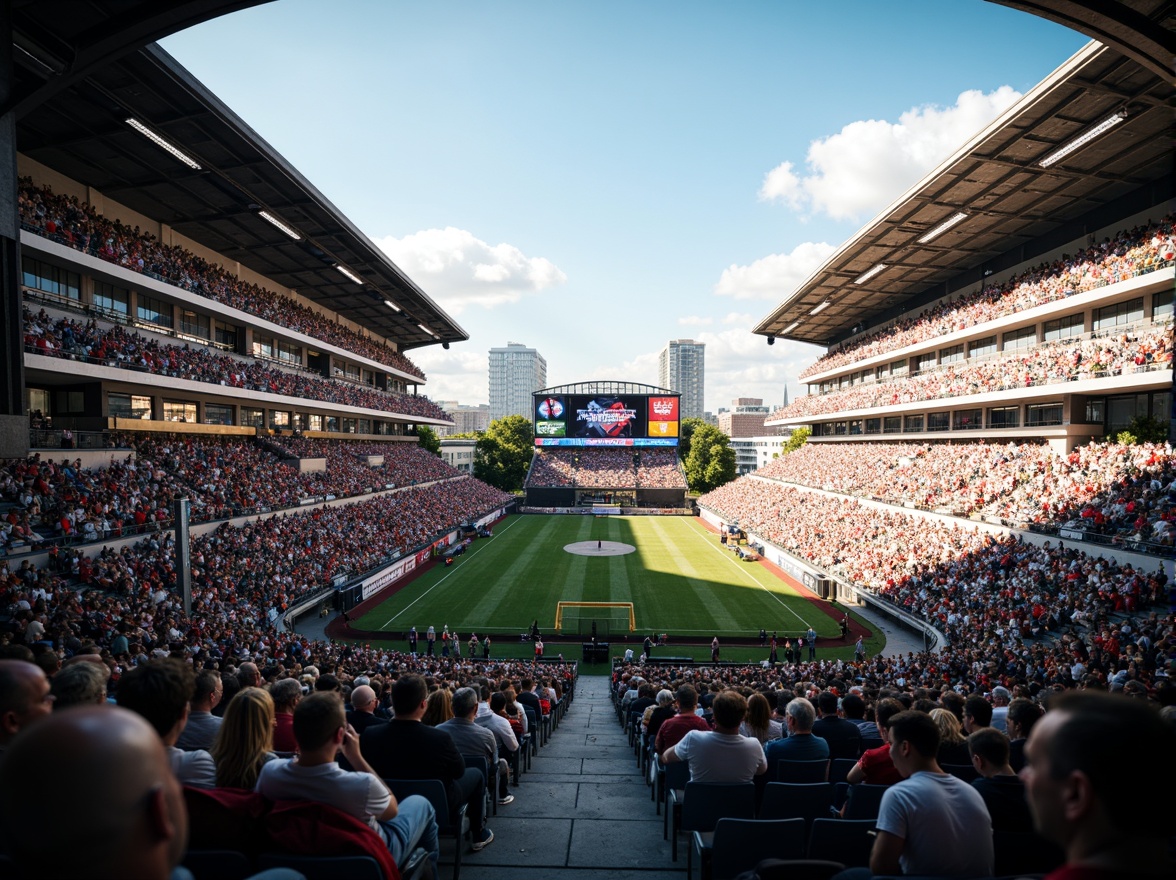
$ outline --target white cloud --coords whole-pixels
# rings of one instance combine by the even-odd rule
[[[805,242],[796,246],[789,254],[770,254],[746,266],[732,265],[724,270],[714,289],[715,294],[741,299],[757,299],[778,302],[794,290],[826,261],[835,250],[834,246],[824,242]]]
[[[447,350],[435,345],[409,351],[408,355],[427,375],[427,384],[424,391],[431,400],[455,400],[463,404],[488,403],[488,357],[487,352]]]
[[[858,220],[880,211],[1022,96],[1010,86],[1002,86],[989,93],[973,90],[962,92],[950,108],[931,105],[912,108],[901,115],[898,121],[864,120],[849,123],[836,134],[811,142],[805,161],[806,170],[798,174],[793,163],[786,160],[766,174],[758,196],[763,200],[780,202],[807,214],[825,214],[837,220]]]
[[[678,324],[684,326],[707,326],[713,323],[714,318],[694,315],[689,316],[682,316],[677,319]]]
[[[449,227],[425,230],[399,238],[386,236],[375,243],[411,278],[446,311],[456,316],[472,305],[488,309],[507,303],[517,302],[525,295],[537,293],[566,282],[566,274],[546,258],[529,257],[516,247],[505,243],[491,245],[478,239],[469,231]]]

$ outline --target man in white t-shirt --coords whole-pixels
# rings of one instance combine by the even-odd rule
[[[762,746],[757,739],[739,735],[739,727],[747,712],[747,701],[741,694],[733,690],[725,690],[716,696],[712,704],[712,710],[715,729],[711,731],[692,730],[662,754],[661,761],[665,764],[681,761],[689,762],[691,781],[704,782],[737,783],[748,782],[767,771],[768,765]]]
[[[417,845],[430,851],[435,876],[439,853],[438,830],[433,807],[426,798],[414,795],[399,802],[362,756],[358,734],[346,721],[344,704],[338,692],[314,692],[299,702],[294,711],[293,730],[300,751],[296,758],[272,760],[263,766],[255,790],[271,800],[302,800],[327,804],[365,822],[383,838],[397,864],[401,864]],[[354,771],[343,770],[336,761],[341,752]]]

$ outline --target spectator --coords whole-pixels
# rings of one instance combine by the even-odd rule
[[[102,663],[83,662],[71,662],[53,676],[51,683],[51,693],[54,698],[53,711],[59,711],[78,706],[99,705],[107,703],[107,685],[111,670]]]
[[[411,674],[400,677],[392,687],[393,719],[387,724],[369,727],[362,737],[362,743],[377,774],[382,778],[405,779],[439,779],[445,784],[448,802],[452,811],[451,822],[459,821],[457,811],[463,803],[467,806],[473,837],[472,848],[478,852],[494,840],[493,832],[484,825],[486,779],[477,769],[467,768],[451,737],[444,731],[419,723],[426,709],[428,690],[424,679],[421,675]]]
[[[191,668],[181,661],[169,657],[153,659],[126,672],[120,679],[116,695],[118,706],[141,714],[159,734],[170,760],[173,772],[182,784],[200,788],[216,788],[216,764],[207,750],[182,751],[175,745],[186,724],[195,687],[195,677]]]
[[[275,706],[273,745],[275,751],[293,755],[297,748],[297,743],[294,737],[293,724],[293,714],[298,704],[303,698],[302,687],[296,679],[286,678],[275,682],[269,690]]]
[[[710,731],[710,726],[696,713],[698,697],[696,689],[688,684],[683,684],[676,690],[677,714],[663,723],[657,732],[654,743],[656,752],[660,755],[675,745],[691,730]]]
[[[217,786],[251,790],[255,787],[262,767],[278,756],[273,752],[274,706],[270,693],[260,688],[250,687],[242,689],[232,700],[223,715],[223,723],[217,731],[211,753],[215,762]]]
[[[963,766],[971,763],[971,755],[968,748],[967,740],[955,715],[948,709],[938,707],[931,710],[929,714],[939,730],[939,747],[936,758],[939,765]],[[965,708],[965,724],[970,716]],[[974,726],[972,732],[983,728],[983,726]]]
[[[370,685],[363,684],[353,689],[350,700],[352,708],[347,713],[348,722],[360,736],[370,726],[387,723],[384,719],[378,717],[374,714],[377,704],[377,698],[375,692]],[[438,691],[438,693],[448,693],[445,691]]]
[[[992,874],[994,860],[991,824],[983,798],[972,786],[941,770],[935,758],[939,744],[939,733],[934,721],[925,712],[905,711],[890,718],[889,734],[892,761],[904,779],[886,789],[882,797],[877,824],[878,834],[870,857],[869,870],[875,874],[923,874],[944,877],[970,877]]]
[[[1007,734],[1006,720],[1011,696],[1010,691],[1001,684],[992,689],[992,708],[991,726]]]
[[[896,699],[890,697],[879,700],[875,714],[877,730],[885,741],[883,745],[865,751],[855,765],[847,772],[846,781],[852,784],[862,783],[888,785],[894,784],[903,778],[895,766],[890,754],[888,734],[890,719],[904,710],[903,704]]]
[[[263,766],[257,782],[256,790],[269,799],[307,800],[327,804],[364,821],[384,839],[395,861],[400,865],[418,844],[429,851],[435,874],[439,853],[438,829],[433,808],[427,799],[413,795],[399,802],[363,757],[359,735],[346,723],[344,706],[340,696],[333,692],[315,692],[300,702],[294,712],[294,731],[298,746],[298,759],[274,759]],[[336,761],[340,753],[353,770],[343,770]]]
[[[735,690],[725,690],[716,696],[712,707],[715,729],[707,732],[696,730],[688,731],[678,743],[669,747],[661,756],[663,765],[686,760],[690,766],[690,780],[702,782],[748,782],[767,771],[768,766],[763,747],[757,740],[741,736],[738,731],[747,711],[747,701]]]
[[[1007,723],[1010,751],[1009,763],[1017,774],[1023,769],[1025,763],[1024,746],[1033,727],[1043,716],[1043,710],[1039,704],[1031,700],[1019,697],[1012,700],[1008,706]]]
[[[7,751],[7,760],[0,762],[0,825],[6,849],[21,875],[56,880],[72,880],[79,877],[118,877],[168,880],[182,859],[186,846],[188,821],[183,796],[158,735],[138,714],[111,706],[79,706],[44,720],[35,736],[18,737]]]
[[[834,691],[824,691],[817,696],[817,705],[821,715],[812,725],[812,734],[823,739],[829,744],[829,758],[851,758],[856,760],[862,752],[862,735],[859,727],[851,722],[839,716],[839,697]]]
[[[1033,825],[1025,795],[1024,784],[1008,762],[1008,737],[994,727],[980,729],[969,735],[967,741],[972,760],[972,765],[980,776],[970,782],[982,796],[988,809],[994,831],[1033,832]]]
[[[38,722],[52,711],[55,698],[51,691],[50,683],[42,669],[31,662],[17,659],[0,659],[0,757],[20,731]]]
[[[514,796],[509,793],[510,769],[507,760],[499,758],[497,737],[489,728],[474,722],[479,706],[478,691],[471,687],[462,687],[453,694],[453,713],[451,718],[439,724],[437,728],[449,734],[461,754],[484,757],[492,774],[492,779],[496,779],[495,789],[499,804],[506,805],[513,802]]]
[[[1048,880],[1101,880],[1172,877],[1174,867],[1167,844],[1171,833],[1170,812],[1164,809],[1128,810],[1127,805],[1146,803],[1147,792],[1170,792],[1176,784],[1176,764],[1164,758],[1176,752],[1176,732],[1145,702],[1092,691],[1062,693],[1050,701],[1046,715],[1033,727],[1026,749],[1027,764],[1022,774],[1037,832],[1065,849],[1066,864],[1048,876]]]
[[[223,687],[220,675],[213,670],[202,670],[195,678],[195,688],[190,707],[187,723],[176,743],[177,747],[184,750],[211,750],[217,734],[222,724],[222,718],[212,714],[212,710],[219,704],[223,693]]]
[[[787,704],[785,713],[788,737],[770,742],[764,750],[769,762],[773,764],[781,760],[807,761],[829,759],[830,749],[828,741],[813,734],[816,712],[811,702],[805,697],[796,697]]]

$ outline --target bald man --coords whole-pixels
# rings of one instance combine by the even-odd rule
[[[40,721],[35,734],[16,738],[0,763],[0,825],[11,857],[27,876],[40,878],[119,877],[165,880],[179,863],[187,846],[188,821],[180,784],[176,780],[162,742],[153,728],[136,713],[111,706],[77,707]]]
[[[0,661],[0,755],[4,752],[20,731],[48,716],[52,710],[54,699],[48,678],[40,667],[24,660],[6,659]]]
[[[373,714],[377,705],[377,699],[374,689],[368,685],[359,685],[351,692],[351,708],[347,713],[347,722],[353,726],[357,733],[361,734],[370,726],[387,723],[385,719],[379,718]]]

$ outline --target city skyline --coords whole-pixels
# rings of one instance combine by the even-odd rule
[[[859,227],[1084,44],[1086,38],[1047,21],[981,0],[945,4],[919,0],[880,4],[851,0],[837,9],[792,2],[720,6],[686,0],[668,15],[657,5],[614,3],[553,7],[531,2],[425,4],[340,2],[326,10],[308,0],[286,0],[237,12],[167,38],[162,45],[299,169],[419,286],[470,333],[470,341],[409,352],[430,377],[423,390],[432,399],[487,404],[488,350],[506,339],[525,339],[548,354],[550,384],[616,379],[654,384],[663,341],[688,336],[707,344],[707,411],[741,395],[776,402],[803,390],[797,376],[819,350],[779,340],[771,349],[749,330]],[[961,34],[982,52],[959,52]]]

